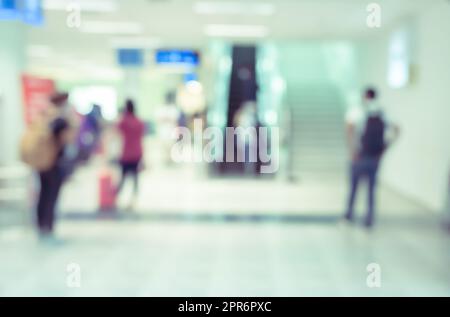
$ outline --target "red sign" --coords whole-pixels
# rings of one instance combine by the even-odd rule
[[[55,91],[55,84],[53,80],[35,77],[30,75],[22,75],[23,103],[24,101],[24,114],[25,122],[28,124],[34,120],[49,104],[49,98]]]

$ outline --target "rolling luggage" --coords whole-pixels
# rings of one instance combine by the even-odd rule
[[[116,207],[116,191],[113,180],[113,176],[111,170],[105,169],[100,173],[99,180],[99,211],[114,211]]]

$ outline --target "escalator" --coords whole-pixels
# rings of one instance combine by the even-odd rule
[[[236,115],[240,108],[246,103],[253,103],[257,105],[257,92],[258,88],[256,72],[256,46],[233,46],[232,51],[232,66],[229,87],[227,119],[226,127],[236,127]],[[238,150],[237,146],[238,142],[236,135],[229,133],[225,135],[223,157],[223,161],[219,166],[219,172],[222,174],[235,174],[239,175],[248,174],[249,170],[251,175],[257,174],[259,166],[259,162],[249,162],[247,156],[244,162],[238,162],[237,156]],[[234,152],[234,158],[233,162],[226,162],[226,153]],[[235,138],[232,145],[225,141],[231,138]],[[257,122],[256,116],[254,121]],[[233,146],[233,148],[228,147]],[[249,165],[254,165],[249,167]]]

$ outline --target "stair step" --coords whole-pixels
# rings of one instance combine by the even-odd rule
[[[321,175],[342,174],[347,165],[347,151],[345,141],[345,133],[344,129],[345,121],[345,110],[342,106],[341,97],[333,85],[317,83],[300,87],[288,87],[288,96],[287,100],[290,107],[290,111],[291,125],[290,129],[291,141],[290,147],[291,163],[291,172],[297,175]]]

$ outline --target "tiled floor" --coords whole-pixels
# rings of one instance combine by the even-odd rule
[[[320,295],[352,296],[361,295],[376,296],[397,295],[401,296],[422,295],[450,296],[450,251],[449,239],[432,224],[396,223],[382,223],[370,234],[358,227],[345,227],[330,223],[292,224],[268,222],[255,223],[223,222],[163,222],[141,221],[131,218],[122,220],[72,221],[61,221],[58,232],[61,242],[53,245],[37,243],[33,236],[23,229],[13,228],[0,232],[0,295],[48,295],[77,296],[81,295],[130,296],[305,296]],[[381,269],[381,288],[369,288],[366,284],[368,273],[366,269],[369,263],[378,263]],[[71,288],[67,286],[67,267],[71,262],[80,265],[81,288]]]
[[[122,211],[118,217],[101,217],[96,212],[96,173],[94,169],[87,168],[77,174],[64,190],[61,202],[61,214],[57,234],[60,239],[57,243],[39,243],[29,228],[9,225],[0,229],[0,295],[121,296],[306,296],[320,295],[353,296],[359,295],[378,296],[398,295],[402,296],[425,295],[450,296],[450,238],[440,227],[435,215],[384,188],[379,189],[379,221],[374,231],[368,232],[358,226],[349,227],[335,222],[344,204],[346,189],[344,180],[336,180],[290,184],[281,180],[262,180],[208,179],[199,167],[177,167],[173,169],[148,169],[143,176],[141,195],[134,215]],[[380,265],[380,288],[367,287],[367,266],[372,263]],[[66,270],[71,263],[79,264],[81,287],[73,288],[68,286],[67,279],[73,276]],[[125,204],[126,191],[120,203]]]
[[[147,169],[141,174],[140,189],[140,194],[135,208],[141,213],[160,212],[177,214],[181,212],[208,214],[215,213],[220,214],[224,213],[291,214],[331,214],[335,215],[341,213],[345,206],[347,191],[346,176],[340,178],[312,179],[291,183],[281,177],[273,179],[223,178],[207,176],[206,167],[198,164],[182,166],[178,165],[166,168],[159,166]],[[61,201],[61,212],[82,212],[91,213],[98,209],[98,176],[100,168],[96,166],[81,169],[64,188]],[[423,208],[381,186],[379,193],[379,206],[382,214],[399,213],[409,214],[418,211],[423,211]],[[127,182],[119,199],[119,206],[126,206],[131,193],[131,182]],[[361,188],[358,208],[364,210],[365,188]],[[112,169],[116,182],[119,176],[116,170]]]

